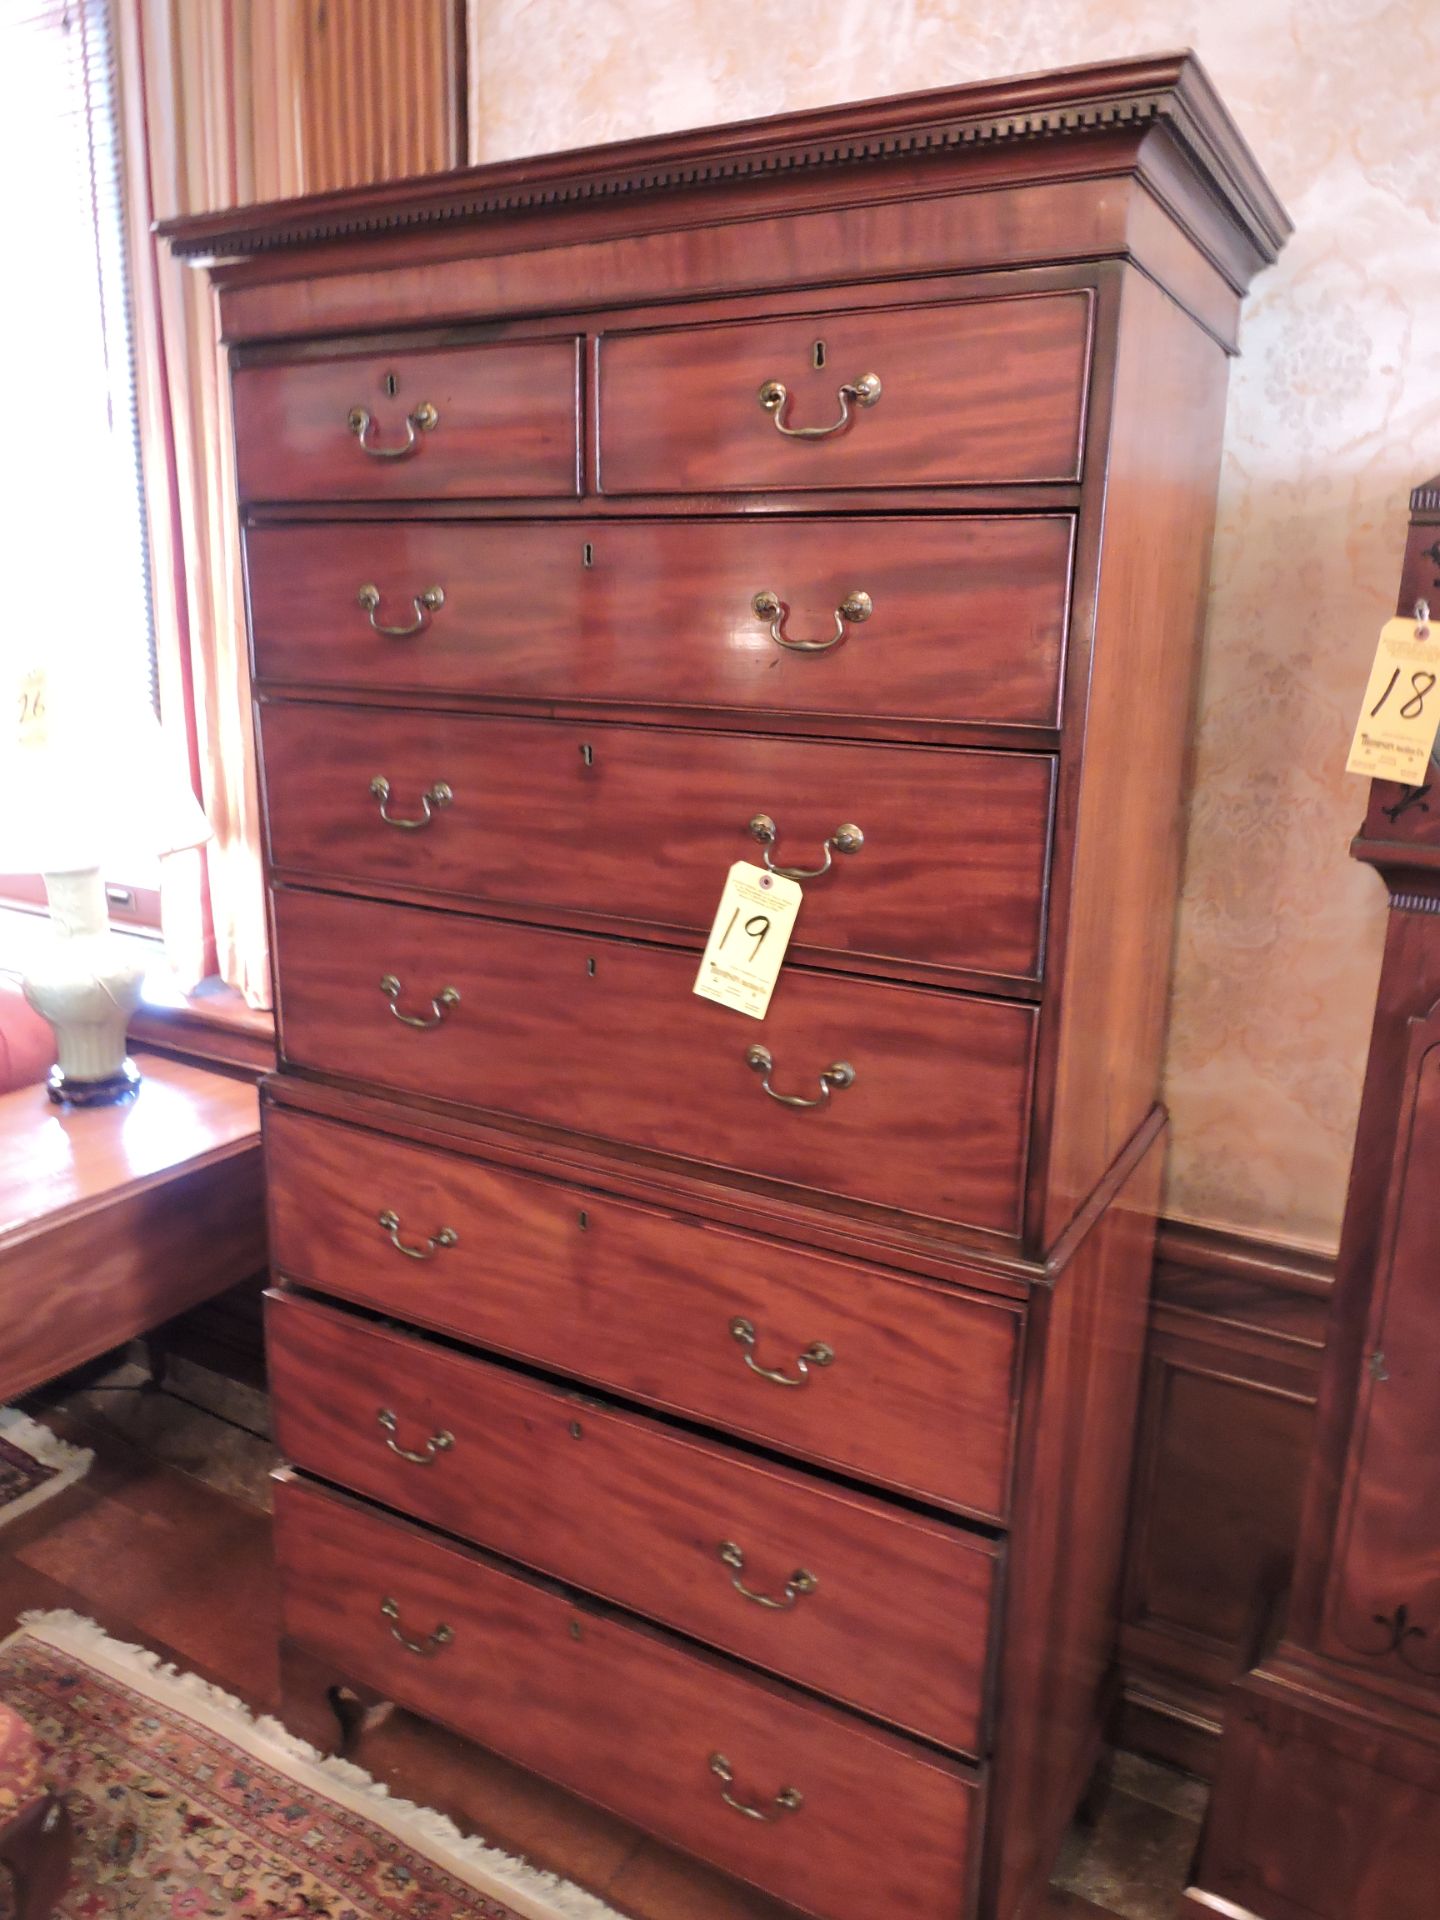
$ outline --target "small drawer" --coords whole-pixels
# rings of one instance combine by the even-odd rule
[[[577,913],[704,942],[726,872],[734,860],[766,861],[801,878],[805,895],[791,951],[813,959],[1035,979],[1039,974],[1054,765],[1050,757],[885,745],[850,746],[731,734],[270,703],[260,710],[269,846],[273,866],[285,876],[417,889],[566,921]],[[324,735],[324,774],[317,773],[313,744]]]
[[[264,1117],[271,1250],[277,1271],[307,1286],[955,1510],[997,1523],[1006,1518],[1021,1329],[1021,1308],[615,1199],[273,1105]]]
[[[467,1105],[805,1188],[1005,1234],[1019,1232],[1036,1009],[1030,1006],[787,967],[763,1023],[693,994],[698,955],[360,899],[281,889],[273,901],[283,1058],[290,1064]]]
[[[1079,476],[1091,322],[1090,295],[1084,290],[962,302],[828,311],[782,318],[605,334],[598,343],[599,483],[606,494],[715,493],[758,490],[885,488],[1075,481]]]
[[[245,535],[254,671],[261,684],[463,694],[493,699],[602,704],[921,723],[1056,725],[1066,629],[1073,522],[1067,515],[930,519],[697,519],[536,522],[252,525]]]
[[[579,491],[579,341],[565,337],[380,354],[372,349],[236,365],[233,382],[238,487],[241,501],[426,499],[573,496]]]
[[[601,1610],[578,1606],[567,1595],[374,1510],[286,1474],[277,1486],[275,1528],[286,1636],[353,1679],[560,1784],[821,1920],[875,1920],[881,1916],[969,1914],[973,1852],[981,1829],[980,1778],[972,1769]]]
[[[999,1547],[955,1525],[928,1521],[632,1414],[599,1406],[494,1365],[282,1292],[268,1298],[267,1351],[279,1448],[301,1468],[618,1604],[955,1751],[979,1754]]]

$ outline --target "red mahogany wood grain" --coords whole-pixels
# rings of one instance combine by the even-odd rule
[[[1014,1305],[924,1283],[583,1189],[511,1172],[384,1134],[269,1106],[264,1121],[272,1248],[277,1273],[369,1308],[488,1348],[983,1519],[1002,1520],[1008,1508],[1011,1431],[1022,1316]],[[757,1363],[784,1372],[817,1341],[838,1356],[797,1389],[779,1387],[753,1372],[729,1328],[737,1316],[755,1326]],[[420,1247],[443,1226],[457,1234],[456,1245],[421,1263],[395,1250],[377,1216],[386,1210],[399,1214],[401,1238]]]
[[[578,490],[578,341],[565,336],[430,350],[373,352],[337,349],[333,357],[237,366],[233,374],[238,486],[243,500],[483,498],[576,494]],[[402,457],[380,457],[367,452],[348,423],[352,409],[362,408],[372,416],[366,444],[390,452],[406,445],[408,416],[426,404],[439,414],[433,429],[415,432],[413,449]]]
[[[463,695],[490,700],[590,702],[735,712],[1055,725],[1065,632],[1072,522],[1064,515],[948,519],[714,519],[476,523],[411,520],[251,525],[245,539],[255,675],[261,683]],[[826,653],[793,652],[777,645],[750,603],[757,591],[772,591],[785,605],[785,636],[810,641],[834,636],[836,606],[857,588],[870,594],[875,611]],[[409,624],[413,597],[438,584],[446,599],[421,636],[401,642],[377,636],[355,596],[366,583],[379,587],[381,624]]]
[[[693,994],[698,955],[327,894],[280,890],[274,898],[282,1051],[288,1063],[518,1116],[546,1124],[1003,1233],[1016,1231],[1024,1167],[1035,1010],[1021,1005],[824,974],[787,965],[763,1023]],[[833,1065],[853,1066],[855,1082],[804,1111],[772,1099],[746,1057],[761,1042],[774,1058],[770,1082],[779,1095],[821,1101],[821,1073]],[[461,997],[441,1021],[421,1031],[395,1016],[434,1021],[433,1003],[448,989]],[[401,983],[393,1003],[380,986],[387,976]]]
[[[964,1913],[979,1782],[973,1771],[837,1711],[594,1609],[412,1527],[286,1476],[277,1488],[276,1529],[285,1631],[296,1641],[339,1662],[354,1678],[476,1739],[825,1920],[877,1920],[877,1915]],[[735,1797],[773,1812],[775,1795],[791,1786],[804,1804],[770,1822],[747,1818],[726,1805],[710,1760],[718,1752],[731,1764]],[[450,1626],[454,1639],[425,1656],[400,1647],[380,1606],[395,1601],[399,1630],[424,1647],[438,1625]]]
[[[919,1517],[678,1431],[646,1416],[623,1413],[501,1367],[279,1292],[267,1301],[267,1337],[278,1445],[301,1468],[625,1607],[957,1752],[981,1752],[985,1682],[999,1549],[979,1534]],[[736,1582],[780,1605],[763,1606],[737,1590]],[[726,1544],[740,1549],[738,1570],[720,1556]],[[786,1587],[802,1571],[815,1585]]]
[[[271,702],[260,711],[270,857],[279,872],[460,896],[480,905],[525,908],[563,923],[577,912],[705,940],[728,866],[737,859],[762,864],[767,849],[748,829],[758,815],[773,819],[778,835],[768,851],[775,864],[817,869],[840,826],[859,824],[865,844],[852,853],[832,852],[829,872],[807,881],[791,951],[815,960],[871,958],[1022,978],[1039,974],[1053,774],[1049,757],[824,743],[643,728],[461,717]],[[377,774],[389,780],[388,813],[424,821],[423,797],[442,782],[454,797],[417,829],[388,825],[370,786]],[[315,740],[324,734],[325,777],[315,778]]]
[[[1070,480],[1078,478],[1090,331],[1090,299],[1081,292],[1028,298],[811,313],[792,318],[602,334],[597,345],[599,488],[607,494],[637,494]],[[880,377],[881,397],[868,407],[852,402],[847,425],[824,438],[789,438],[776,424],[805,429],[828,427],[841,418],[838,389],[871,374]],[[779,416],[764,409],[756,394],[771,381],[785,384],[789,400]]]

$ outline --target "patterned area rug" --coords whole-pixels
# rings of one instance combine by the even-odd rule
[[[393,1920],[620,1920],[601,1900],[460,1834],[444,1817],[396,1800],[352,1764],[321,1757],[272,1721],[254,1719],[241,1704],[137,1648],[123,1646],[74,1614],[33,1615],[0,1649],[0,1697],[30,1721],[44,1752],[48,1783],[65,1798],[77,1831],[73,1869],[55,1920]],[[0,1885],[0,1920],[14,1920],[8,1888]]]
[[[0,1407],[0,1527],[75,1483],[88,1471],[94,1457],[89,1450],[76,1448],[59,1439],[48,1428],[10,1407]]]

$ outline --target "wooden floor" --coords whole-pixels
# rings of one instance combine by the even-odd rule
[[[132,1447],[107,1426],[93,1428],[71,1416],[47,1415],[59,1432],[96,1450],[96,1463],[87,1479],[0,1531],[0,1629],[7,1634],[26,1610],[67,1608],[94,1619],[113,1636],[148,1647],[266,1712],[278,1705],[276,1602],[267,1515]],[[496,1845],[576,1881],[638,1920],[795,1920],[791,1910],[761,1898],[538,1779],[401,1714],[366,1736],[356,1760],[403,1796],[440,1809]],[[1051,1911],[1032,1920],[1097,1920],[1109,1911],[1056,1891]]]

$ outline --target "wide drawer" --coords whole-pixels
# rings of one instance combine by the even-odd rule
[[[1067,515],[914,520],[726,520],[256,525],[245,534],[254,671],[261,683],[467,694],[495,699],[608,703],[877,720],[1055,725],[1067,613],[1072,522]],[[872,610],[858,623],[836,611],[862,591]],[[754,600],[772,594],[781,611],[756,613]]]
[[[1006,1515],[1021,1322],[1018,1308],[529,1176],[270,1105],[264,1115],[271,1250],[277,1271],[303,1284],[974,1516],[1000,1522]]]
[[[928,1521],[635,1415],[606,1408],[513,1371],[288,1294],[271,1294],[267,1312],[267,1352],[278,1446],[299,1467],[623,1606],[958,1752],[979,1753],[998,1548],[953,1524]]]
[[[787,967],[763,1023],[693,994],[697,955],[384,903],[284,889],[273,902],[283,1055],[288,1063],[473,1106],[811,1189],[1004,1233],[1019,1231],[1036,1011],[1034,1007]]]
[[[1090,295],[1082,290],[986,300],[817,312],[789,317],[605,334],[598,342],[599,490],[609,494],[940,486],[983,483],[1071,481],[1079,477],[1091,314]]]
[[[882,1915],[965,1916],[969,1911],[972,1851],[981,1815],[977,1774],[906,1741],[620,1619],[576,1606],[567,1596],[410,1526],[286,1475],[277,1488],[275,1525],[285,1633],[350,1677],[561,1784],[822,1920],[875,1920]],[[766,1817],[752,1818],[726,1802],[726,1795]]]
[[[369,349],[236,366],[233,381],[238,489],[242,500],[494,498],[575,495],[579,489],[579,342],[574,336],[383,353]]]
[[[261,718],[270,857],[286,875],[400,885],[565,919],[575,913],[682,933],[703,944],[725,873],[738,858],[804,871],[805,897],[792,952],[1032,978],[1039,975],[1053,776],[1050,757],[885,745],[851,746],[754,736],[267,703]],[[841,828],[859,827],[864,842],[849,852],[833,849]],[[324,774],[316,774],[315,740],[325,740]]]

